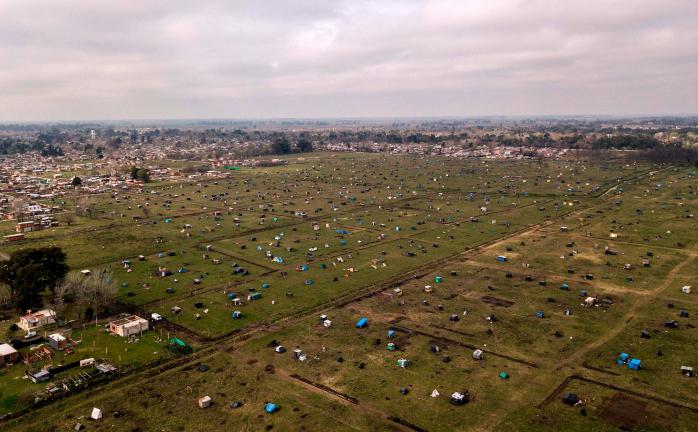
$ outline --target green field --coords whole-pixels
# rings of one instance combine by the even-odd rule
[[[592,164],[587,160],[503,161],[431,157],[317,153],[284,166],[237,170],[220,179],[151,183],[142,190],[90,196],[98,210],[94,217],[77,217],[72,224],[30,234],[24,242],[1,247],[3,252],[54,244],[63,247],[74,270],[108,267],[119,285],[117,309],[147,316],[156,311],[166,319],[135,343],[107,334],[100,326],[81,329],[83,316],[72,316],[73,335],[82,334],[71,358],[96,357],[115,364],[122,372],[112,380],[35,408],[33,398],[48,386],[23,379],[24,364],[0,370],[0,414],[19,413],[0,422],[1,430],[69,430],[79,421],[92,430],[245,430],[528,431],[549,430],[592,431],[632,430],[692,431],[698,429],[698,380],[681,375],[680,366],[697,366],[698,268],[698,181],[683,168],[614,162]],[[165,349],[167,337],[177,335],[195,346],[192,355],[173,354]],[[622,351],[643,361],[638,372],[614,361]],[[466,405],[451,404],[451,394],[467,391],[471,398]],[[569,391],[578,395],[582,405],[566,406],[561,399]],[[85,420],[93,406],[106,412],[102,421]],[[214,400],[209,409],[197,408],[197,398],[208,395]],[[65,211],[72,211],[79,197],[66,197]],[[263,412],[267,401],[280,405],[277,413]],[[354,327],[361,316],[369,319],[366,328]],[[327,328],[318,317],[325,313],[333,324]],[[680,292],[685,284],[695,287],[692,295]],[[665,328],[666,320],[677,320],[678,328]],[[476,348],[485,352],[481,360],[472,358]],[[294,349],[305,353],[303,362],[293,356]],[[400,359],[410,360],[406,368],[397,366]],[[52,362],[66,361],[59,352]],[[50,385],[72,373],[63,372]],[[275,353],[276,343],[287,351]]]

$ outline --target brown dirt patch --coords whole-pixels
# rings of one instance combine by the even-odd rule
[[[617,392],[603,401],[599,411],[599,417],[604,421],[619,428],[627,430],[631,430],[640,425],[646,423],[647,402],[627,395],[623,393]]]
[[[481,297],[481,300],[486,303],[493,306],[503,307],[507,308],[515,304],[513,301],[506,300],[504,299],[498,298],[488,295]]]

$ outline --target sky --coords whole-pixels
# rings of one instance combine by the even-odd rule
[[[698,0],[292,0],[0,0],[0,122],[141,119],[391,117],[517,115],[641,115],[698,114]]]

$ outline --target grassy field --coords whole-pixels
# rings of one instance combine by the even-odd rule
[[[696,179],[680,168],[576,160],[508,162],[368,154],[322,154],[277,167],[235,171],[224,179],[154,183],[139,191],[92,196],[99,210],[96,218],[77,218],[73,225],[30,234],[26,242],[2,248],[7,254],[20,248],[56,244],[65,248],[73,269],[109,267],[119,284],[119,307],[148,316],[155,311],[166,319],[136,343],[106,334],[101,328],[86,327],[71,358],[102,357],[125,371],[115,379],[2,422],[3,430],[67,430],[80,421],[91,430],[375,430],[398,431],[507,430],[526,431],[551,430],[592,431],[633,430],[692,431],[698,428],[697,380],[680,374],[680,366],[698,367],[695,320],[698,304],[694,294],[682,294],[683,285],[698,286],[698,226],[693,215],[698,204]],[[23,379],[23,366],[0,369],[0,414],[31,408],[33,395],[47,387]],[[175,355],[163,349],[168,335],[185,338],[196,347],[190,356]],[[614,362],[621,351],[643,361],[639,372]],[[451,403],[452,393],[467,391],[471,400],[462,406]],[[84,419],[95,406],[109,414],[99,422]],[[562,395],[575,392],[582,402],[574,407],[562,404]],[[208,395],[214,400],[210,409],[197,408],[197,398]],[[264,413],[265,402],[278,403],[278,413]],[[354,327],[362,316],[369,320],[365,328]],[[666,320],[677,320],[678,328],[665,328]],[[476,349],[483,350],[482,360],[472,358]],[[326,314],[332,325],[324,325],[319,315]],[[69,211],[77,198],[70,197],[65,204]],[[281,354],[273,349],[279,343],[287,350]],[[160,276],[163,267],[173,274]]]

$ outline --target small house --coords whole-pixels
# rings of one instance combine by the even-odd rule
[[[56,323],[56,315],[54,311],[49,309],[45,309],[34,313],[29,312],[29,313],[21,317],[19,322],[16,324],[22,329],[28,331],[34,330],[42,327],[48,325]]]
[[[685,286],[680,290],[685,294],[690,294],[691,292],[691,286]]]
[[[67,346],[67,339],[66,337],[59,333],[53,333],[55,334],[50,334],[48,337],[51,348],[55,350],[62,350],[66,348]]]
[[[695,374],[694,373],[693,367],[685,366],[681,366],[680,369],[681,374],[687,376],[687,377],[691,377]]]
[[[0,367],[3,367],[7,365],[16,363],[19,359],[19,355],[16,349],[11,346],[12,345],[6,344],[0,344]]]
[[[109,332],[116,334],[122,337],[127,337],[139,334],[148,329],[149,324],[147,320],[135,315],[131,315],[108,323]]]

